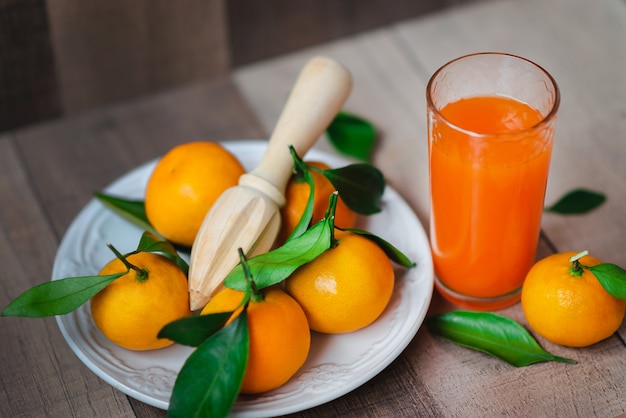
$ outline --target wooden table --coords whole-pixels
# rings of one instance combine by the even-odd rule
[[[407,200],[425,226],[428,216],[427,156],[424,89],[429,76],[446,61],[469,52],[496,50],[522,55],[541,64],[556,77],[563,94],[546,202],[551,203],[569,189],[585,187],[607,193],[607,204],[585,216],[544,215],[539,257],[558,251],[588,250],[602,260],[626,266],[626,46],[626,3],[622,0],[541,0],[484,2],[422,17],[238,69],[228,78],[218,79],[74,117],[0,134],[0,305],[4,306],[27,288],[48,280],[58,243],[74,217],[96,191],[141,163],[163,154],[174,145],[193,140],[222,140],[266,137],[272,129],[297,72],[310,56],[325,53],[343,62],[354,73],[355,87],[345,109],[371,120],[382,132],[373,160],[391,184]],[[434,336],[422,328],[404,352],[383,372],[356,390],[332,402],[298,414],[302,416],[615,416],[626,412],[626,324],[612,337],[584,350],[559,347],[537,338],[548,351],[578,360],[578,365],[548,363],[518,368]],[[0,320],[0,417],[165,416],[165,412],[125,396],[89,371],[66,345],[53,318],[41,320],[4,318]],[[430,314],[454,308],[434,294]],[[520,305],[499,312],[526,324]],[[331,149],[324,140],[319,147]]]

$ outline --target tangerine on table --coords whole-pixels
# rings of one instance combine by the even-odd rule
[[[355,331],[371,324],[381,315],[391,298],[394,286],[394,271],[390,260],[378,245],[367,238],[351,232],[336,232],[338,244],[323,253],[315,259],[297,269],[285,282],[286,290],[302,307],[307,317],[312,330],[324,333],[342,333]]]
[[[285,192],[286,205],[281,208],[281,227],[278,240],[280,243],[284,242],[295,228],[303,214],[310,194],[310,188],[307,182],[300,179],[294,175],[287,184]],[[329,197],[335,190],[331,182],[322,174],[316,171],[310,170],[314,183],[314,207],[312,217],[313,224],[324,217],[328,205]],[[349,208],[339,196],[336,207],[335,216],[335,225],[344,228],[350,228],[354,227],[357,218],[357,214]],[[331,167],[325,163],[317,161],[307,161],[306,164],[322,169],[328,169]]]
[[[584,268],[579,276],[572,273],[570,258],[577,253],[571,252],[551,255],[539,261],[531,268],[523,285],[521,297],[521,304],[530,327],[547,340],[557,344],[574,347],[588,346],[611,336],[619,327],[624,317],[626,306],[626,301],[615,298],[606,291],[591,271]],[[578,261],[585,266],[594,266],[602,262],[592,256],[584,256]]]
[[[277,288],[271,288],[261,293],[261,299],[255,300],[253,295],[247,310],[249,331],[249,358],[242,385],[241,393],[250,394],[265,392],[276,388],[287,382],[300,368],[304,364],[310,349],[310,332],[306,316],[296,301],[283,291]],[[234,311],[243,299],[244,292],[226,287],[215,295],[200,313],[205,314]],[[233,314],[238,315],[241,309]]]
[[[138,281],[136,270],[130,269],[128,273],[113,281],[91,299],[91,311],[95,324],[106,337],[116,344],[131,350],[147,350],[165,347],[173,343],[170,339],[157,338],[159,331],[168,323],[190,314],[188,288],[186,275],[175,263],[163,256],[154,253],[140,252],[127,257],[126,260],[138,268],[148,270],[148,276],[144,281]],[[123,272],[128,268],[116,257],[102,268],[99,274],[105,275]]]
[[[218,143],[198,141],[181,144],[173,148],[158,161],[146,185],[145,206],[147,218],[156,231],[165,238],[175,243],[190,247],[193,243],[204,217],[214,203],[225,190],[237,184],[240,176],[246,172],[237,158]]]

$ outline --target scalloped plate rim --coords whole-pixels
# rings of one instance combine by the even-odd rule
[[[366,370],[341,370],[341,364],[326,363],[313,366],[311,356],[295,377],[282,388],[254,397],[242,397],[235,403],[231,415],[243,417],[256,417],[294,413],[329,402],[357,388],[375,376],[397,358],[413,339],[425,318],[433,292],[433,268],[426,233],[416,216],[399,194],[388,185],[383,200],[383,214],[394,209],[410,226],[402,225],[402,235],[412,237],[400,243],[389,240],[404,252],[407,245],[415,254],[406,253],[418,264],[415,268],[406,270],[396,268],[403,276],[397,284],[390,306],[376,322],[364,330],[337,336],[329,336],[313,333],[313,344],[341,348],[361,339],[372,342],[372,334],[379,339],[375,342],[387,346],[378,351],[361,353],[362,357],[351,364],[358,364],[362,361]],[[189,347],[176,346],[143,354],[138,354],[116,346],[106,340],[92,325],[87,303],[78,311],[56,317],[57,323],[68,345],[81,361],[98,376],[117,389],[130,396],[155,407],[167,409],[168,401],[149,392],[146,386],[141,386],[141,382],[154,380],[158,382],[173,378],[169,375],[178,371],[166,369],[157,363],[151,368],[134,370],[122,357],[135,358],[145,356],[150,361],[173,355],[180,357],[180,353],[191,352]],[[77,215],[68,228],[59,246],[52,270],[52,281],[62,277],[63,264],[68,258],[68,252],[77,250],[73,241],[81,232],[84,238],[93,234],[87,222],[98,216],[104,216],[105,221],[116,216],[93,198]],[[248,170],[258,163],[247,159],[259,159],[267,140],[233,140],[220,143],[240,158]],[[312,383],[307,377],[307,373],[313,374],[317,368],[332,370],[334,365],[338,371],[339,381],[345,383],[331,392],[323,391],[311,395],[307,385]],[[141,198],[148,175],[157,160],[155,159],[128,172],[110,184],[104,191],[114,193],[132,180],[142,182],[134,192],[140,196],[126,196],[130,198]],[[306,156],[306,160],[319,159],[335,167],[351,163],[346,158],[313,148]],[[119,378],[107,366],[137,371],[132,380]],[[318,350],[315,355],[329,358],[346,356],[346,352],[334,353]],[[397,326],[404,333],[392,335],[392,339],[382,344],[384,338],[395,329],[388,324]],[[398,289],[418,298],[412,305]],[[141,374],[147,370],[167,372],[165,376]],[[391,237],[398,233],[398,225],[394,225],[392,220]],[[376,226],[375,215],[364,222]],[[160,390],[165,393],[174,382],[170,382]],[[107,365],[106,356],[112,357]],[[395,315],[405,320],[395,320]],[[127,223],[129,229],[135,227]],[[121,220],[108,222],[126,222]],[[298,398],[298,393],[305,394]]]

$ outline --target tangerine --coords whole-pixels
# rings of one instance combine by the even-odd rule
[[[95,324],[106,337],[116,344],[131,350],[147,350],[165,347],[172,344],[171,340],[157,337],[160,330],[170,322],[190,314],[188,288],[186,275],[175,263],[163,256],[154,253],[141,252],[127,256],[126,260],[138,269],[147,271],[147,277],[137,277],[141,274],[135,269],[128,269],[120,259],[116,258],[105,265],[99,274],[106,275],[128,271],[128,273],[113,281],[91,299],[91,311]]]
[[[302,307],[307,317],[312,330],[324,333],[343,333],[355,331],[371,324],[380,316],[391,299],[395,277],[391,261],[379,246],[364,236],[350,232],[339,231],[336,235],[337,245],[332,247],[310,262],[297,269],[285,282],[286,290]]]
[[[554,343],[566,346],[577,347],[589,346],[611,336],[620,326],[626,310],[626,301],[615,298],[604,289],[592,272],[587,269],[576,268],[570,259],[576,252],[554,254],[539,261],[529,271],[522,288],[521,303],[529,326],[541,336]],[[602,263],[597,259],[587,255],[579,259],[580,265],[593,266]]]
[[[173,148],[159,160],[150,176],[146,187],[145,206],[147,218],[156,231],[165,238],[175,243],[190,247],[193,243],[204,217],[214,203],[225,190],[237,184],[240,176],[246,172],[237,158],[220,144],[206,141],[183,143]]]
[[[310,195],[310,188],[307,182],[300,178],[294,175],[291,178],[286,187],[285,194],[286,204],[281,209],[281,228],[278,239],[279,242],[284,242],[295,228],[303,214]],[[329,196],[336,190],[331,182],[321,173],[311,170],[310,172],[313,178],[314,184],[314,205],[312,217],[312,223],[317,222],[323,218],[327,209]],[[335,216],[335,225],[344,228],[353,228],[357,219],[357,214],[348,207],[339,196],[336,207]],[[307,161],[306,164],[322,169],[330,169],[329,165],[325,163],[317,161]]]
[[[304,363],[309,353],[311,336],[306,316],[296,301],[283,291],[277,288],[271,288],[261,293],[253,296],[247,309],[249,333],[249,357],[240,393],[249,394],[262,393],[276,388],[287,382],[300,368]],[[225,287],[212,298],[200,313],[205,314],[234,311],[240,304],[244,296],[244,292]],[[241,313],[240,309],[233,314],[233,318]]]

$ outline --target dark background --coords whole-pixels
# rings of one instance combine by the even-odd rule
[[[209,78],[224,76],[232,69],[242,65],[383,25],[416,17],[421,14],[471,0],[144,0],[0,0],[0,132],[114,103]]]

